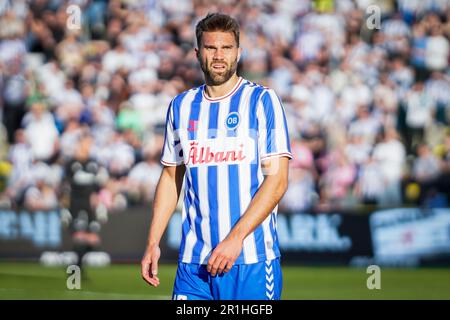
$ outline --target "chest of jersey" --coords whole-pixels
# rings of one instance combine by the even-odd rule
[[[217,102],[211,102],[204,99],[197,103],[193,102],[190,106],[189,110],[181,113],[180,124],[177,134],[180,139],[174,143],[180,142],[175,146],[182,156],[186,165],[190,167],[202,165],[211,165],[250,164],[255,162],[257,153],[257,135],[256,106],[252,106],[250,97],[246,94],[242,94],[239,98],[239,101],[235,101],[234,97]]]

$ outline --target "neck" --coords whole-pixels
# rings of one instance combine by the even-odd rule
[[[231,91],[237,83],[239,79],[239,78],[235,72],[233,76],[224,83],[219,85],[213,85],[206,83],[205,91],[208,97],[212,98],[216,98],[221,97],[225,95]]]

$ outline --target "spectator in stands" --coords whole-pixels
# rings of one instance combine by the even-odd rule
[[[83,129],[79,122],[75,120],[71,120],[67,122],[63,132],[62,132],[60,140],[60,155],[64,161],[74,157],[77,143],[78,140],[83,131]]]
[[[372,154],[369,154],[360,167],[355,188],[355,194],[359,200],[360,199],[363,204],[370,205],[374,205],[378,204],[381,198],[384,191],[385,185],[383,180],[380,176],[381,167],[377,161],[373,158]]]
[[[321,200],[323,205],[331,205],[331,207],[341,207],[345,206],[351,195],[352,187],[356,177],[356,167],[349,160],[341,148],[336,148],[327,156],[327,164],[325,173],[321,177],[320,181],[321,191]]]
[[[450,49],[449,40],[444,36],[442,28],[442,24],[439,23],[431,27],[430,34],[427,38],[426,46],[425,51],[425,63],[428,70],[435,71],[444,71],[448,66],[448,60]]]
[[[449,75],[445,76],[442,72],[434,71],[429,78],[425,83],[425,90],[431,98],[433,102],[436,107],[435,116],[436,122],[442,124],[446,125],[450,124],[450,80]]]
[[[24,196],[24,207],[28,210],[33,212],[36,211],[47,211],[58,208],[58,200],[57,195],[54,188],[49,180],[45,177],[40,177],[35,180],[35,185],[27,189]]]
[[[374,146],[373,157],[378,164],[380,169],[378,180],[379,178],[383,183],[384,187],[379,199],[379,205],[384,206],[395,206],[400,205],[402,201],[401,186],[401,180],[403,176],[405,165],[405,160],[406,154],[405,147],[399,139],[397,131],[391,127],[386,127],[381,135],[383,139]]]
[[[418,23],[413,25],[412,29],[413,35],[412,41],[411,64],[415,69],[416,75],[416,79],[423,81],[427,78],[429,73],[426,66],[425,55],[427,44],[426,30],[424,24]]]
[[[349,160],[359,168],[362,164],[366,163],[369,158],[372,151],[373,145],[365,140],[363,135],[353,132],[348,134],[349,136],[348,142],[345,145],[344,151]]]
[[[8,58],[3,58],[0,64],[5,63],[2,69],[6,72],[2,78],[0,90],[1,89],[3,105],[3,122],[6,128],[8,136],[8,142],[11,143],[14,141],[14,134],[15,130],[19,129],[21,124],[22,119],[25,113],[25,104],[27,96],[27,89],[25,76],[21,69],[21,61],[17,52],[16,55],[17,59],[10,61],[8,65]]]
[[[128,198],[129,198],[131,202],[138,203],[142,202],[147,203],[153,199],[156,188],[161,170],[161,166],[159,164],[159,152],[153,153],[150,151],[144,154],[144,161],[137,163],[130,171],[127,181]]]
[[[350,123],[348,131],[349,135],[354,135],[362,137],[363,141],[366,143],[373,145],[381,124],[378,119],[373,116],[368,109],[367,105],[360,105],[357,112],[357,116],[354,121]]]
[[[24,127],[26,138],[32,149],[34,159],[49,162],[53,161],[59,150],[59,134],[52,114],[46,110],[46,107],[43,102],[36,101],[31,105],[31,109],[25,116],[22,122],[22,126]]]
[[[412,171],[413,177],[416,181],[421,182],[426,182],[435,179],[440,173],[440,165],[439,160],[431,151],[428,145],[423,143],[418,145],[416,149],[417,151],[417,156],[414,160]]]
[[[290,212],[306,211],[313,208],[318,200],[318,196],[315,187],[315,182],[317,175],[314,165],[314,159],[313,154],[310,148],[310,142],[306,140],[292,139],[291,142],[293,158],[290,162],[289,187],[284,196],[280,202],[280,209]]]
[[[12,170],[9,178],[8,189],[8,194],[16,204],[23,204],[23,198],[26,188],[31,185],[32,181],[34,156],[31,146],[27,142],[24,130],[20,129],[15,132],[14,144],[9,148],[8,159],[12,166]]]
[[[97,200],[98,200],[97,206],[103,208],[109,213],[117,212],[118,211],[122,211],[126,209],[128,205],[128,200],[123,189],[128,186],[124,183],[125,179],[108,179],[105,184],[103,188],[99,191]]]
[[[407,93],[405,101],[406,115],[406,123],[408,128],[406,137],[407,139],[407,147],[409,151],[413,151],[420,141],[423,141],[425,130],[430,124],[433,121],[436,107],[434,102],[430,95],[425,91],[423,82],[420,81],[415,83]]]

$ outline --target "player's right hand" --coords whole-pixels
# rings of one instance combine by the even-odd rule
[[[151,285],[156,287],[160,284],[160,280],[157,276],[158,270],[158,263],[160,256],[160,249],[158,245],[154,245],[148,247],[145,253],[141,262],[141,273],[144,280]]]

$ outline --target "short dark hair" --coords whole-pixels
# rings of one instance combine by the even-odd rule
[[[199,21],[196,26],[196,32],[197,46],[200,47],[201,40],[203,32],[212,32],[217,31],[232,32],[234,36],[236,41],[237,47],[239,47],[239,35],[240,37],[239,25],[237,21],[229,15],[218,13],[208,13],[206,17]]]

